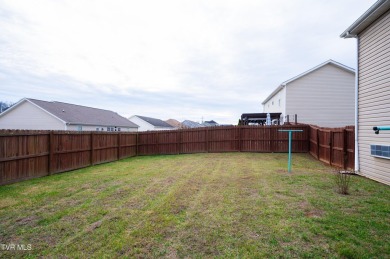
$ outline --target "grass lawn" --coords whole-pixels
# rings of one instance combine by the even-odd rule
[[[313,159],[307,154],[293,154],[293,174],[286,173],[287,154],[233,153],[205,154],[137,157],[56,175],[0,187],[0,244],[31,244],[32,251],[0,251],[0,257],[98,257],[198,257],[305,257],[390,258],[390,187],[358,176],[351,177],[351,195],[340,195],[335,190],[333,169]]]

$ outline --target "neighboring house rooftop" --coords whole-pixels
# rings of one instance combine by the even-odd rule
[[[361,16],[350,26],[340,35],[340,37],[345,38],[350,38],[355,37],[364,30],[377,19],[386,12],[390,9],[390,0],[379,0],[373,5]]]
[[[167,123],[173,127],[180,128],[182,127],[181,123],[178,121],[174,119],[169,119],[165,121],[167,122]]]
[[[205,127],[199,123],[189,120],[184,120],[182,123],[183,127],[188,128],[194,128]]]
[[[134,123],[112,111],[95,108],[72,104],[54,101],[44,101],[35,99],[25,98],[16,104],[6,111],[0,115],[1,116],[11,111],[15,108],[21,103],[26,101],[44,110],[53,116],[68,124],[73,125],[85,125],[108,126],[118,126],[123,127],[138,128],[138,126]]]
[[[212,126],[216,126],[219,124],[213,120],[209,120],[211,121],[205,121],[201,124],[207,127]]]
[[[171,125],[166,122],[159,119],[148,117],[136,115],[134,115],[141,119],[156,127],[160,127],[173,128]]]
[[[355,70],[351,68],[340,63],[330,59],[330,60],[327,61],[323,63],[296,76],[288,80],[283,82],[262,102],[263,105],[267,102],[277,93],[285,86],[290,83],[296,80],[325,66],[329,64],[337,67],[351,73],[355,73]]]

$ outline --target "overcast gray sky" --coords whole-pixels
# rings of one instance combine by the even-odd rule
[[[140,1],[126,0],[57,1],[53,0],[14,0],[6,1],[0,0],[0,101],[16,102],[24,97],[65,102],[112,110],[126,117],[136,114],[164,119],[174,118],[181,121],[187,119],[197,121],[213,119],[220,123],[236,124],[242,112],[262,112],[261,102],[282,82],[331,58],[350,67],[356,68],[356,39],[342,39],[338,36],[373,4],[376,0],[205,0],[144,0]]]

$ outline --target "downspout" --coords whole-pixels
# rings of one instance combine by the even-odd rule
[[[357,44],[356,43],[357,48],[356,55],[356,62],[355,81],[355,163],[354,168],[355,172],[358,172],[360,168],[359,167],[359,152],[358,129],[358,102],[358,95],[359,75],[359,54],[360,40],[358,36],[356,36]]]
[[[285,117],[287,113],[287,84],[285,84],[284,87],[285,91],[284,92],[284,104],[283,123],[285,122]]]

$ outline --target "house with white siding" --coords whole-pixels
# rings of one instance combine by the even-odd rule
[[[37,99],[24,98],[4,112],[0,114],[0,129],[38,130],[57,130],[80,131],[114,131],[133,132],[138,130],[138,126],[125,118],[112,111],[61,102],[36,100]]]
[[[128,119],[132,122],[138,125],[139,125],[139,131],[149,131],[168,130],[172,130],[177,129],[166,122],[156,118],[154,118],[143,116],[137,115],[133,115]]]
[[[281,113],[281,123],[287,122],[286,117],[289,116],[291,122],[296,115],[299,123],[303,123],[312,124],[324,127],[340,127],[354,124],[354,97],[355,71],[351,68],[333,60],[329,60],[296,76],[280,84],[262,103],[264,113]]]
[[[356,38],[357,42],[357,66],[356,87],[355,146],[355,169],[357,173],[380,182],[390,185],[390,131],[379,131],[379,134],[375,134],[373,127],[384,126],[390,126],[390,19],[390,0],[379,0],[340,35],[343,38]]]

